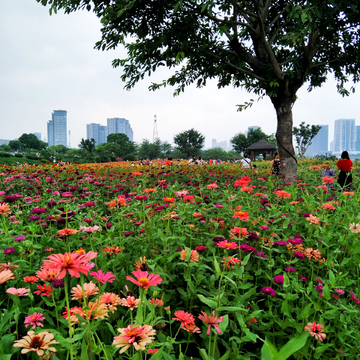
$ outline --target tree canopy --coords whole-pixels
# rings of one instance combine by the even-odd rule
[[[176,144],[178,149],[188,157],[188,158],[193,155],[197,155],[197,154],[203,146],[204,145],[205,137],[195,129],[189,129],[191,130],[184,131],[174,136],[174,143]]]
[[[234,150],[238,152],[238,153],[245,152],[245,149],[251,145],[262,139],[267,140],[265,141],[271,142],[273,141],[273,137],[271,134],[270,136],[264,133],[261,129],[262,128],[254,129],[250,128],[245,134],[241,133],[238,134],[233,137],[230,141],[232,143]]]
[[[130,89],[141,79],[164,66],[174,70],[169,78],[149,86],[153,90],[168,85],[176,86],[175,93],[180,93],[188,85],[194,83],[199,87],[204,86],[208,79],[217,79],[219,88],[227,86],[242,87],[260,97],[269,96],[277,113],[277,141],[282,164],[281,172],[285,177],[296,176],[297,165],[292,140],[292,110],[298,89],[307,81],[310,90],[323,84],[331,72],[337,81],[338,91],[345,96],[354,89],[346,89],[345,84],[350,76],[353,82],[359,82],[360,70],[360,2],[351,2],[347,0],[278,0],[159,0],[155,1],[123,0],[36,0],[44,5],[50,5],[50,12],[62,9],[67,13],[81,9],[92,11],[102,20],[101,39],[96,44],[96,48],[103,50],[113,49],[123,44],[127,51],[127,58],[113,60],[113,66],[123,68],[122,78],[126,83],[126,88]],[[239,105],[240,111],[253,103],[252,99],[246,104]]]
[[[30,133],[28,134],[24,133],[19,137],[18,141],[20,141],[21,147],[22,149],[39,150],[45,149],[47,147],[47,143],[44,142],[38,139],[34,134]]]

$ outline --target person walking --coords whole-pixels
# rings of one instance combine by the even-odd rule
[[[279,175],[280,169],[280,163],[279,154],[277,153],[275,153],[275,157],[273,161],[271,163],[271,167],[270,165],[272,175]]]
[[[251,160],[249,159],[247,154],[245,152],[243,159],[241,161],[242,167],[245,169],[250,169],[248,168],[252,169]]]
[[[346,189],[344,190],[350,191],[352,186],[352,180],[353,182],[351,170],[352,168],[352,162],[347,151],[343,151],[341,155],[341,159],[339,159],[337,163],[337,167],[340,171],[338,178],[338,183],[340,187]]]

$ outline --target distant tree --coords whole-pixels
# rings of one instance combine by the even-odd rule
[[[60,154],[66,154],[69,150],[66,146],[62,145],[54,145],[50,147],[49,146],[48,151],[53,152]]]
[[[297,147],[300,158],[304,158],[306,152],[308,148],[311,144],[312,143],[312,139],[317,135],[321,128],[322,127],[318,125],[314,125],[310,126],[310,124],[305,124],[305,122],[302,122],[299,127],[294,127],[293,130],[293,135],[295,136],[296,144],[297,142]]]
[[[25,148],[32,150],[41,150],[47,146],[44,147],[44,144],[47,144],[39,140],[35,135],[30,133],[30,134],[23,133],[19,138],[18,140],[20,141],[22,150],[23,149],[27,149]]]
[[[9,152],[13,149],[8,145],[5,145],[3,149],[5,150],[3,151]]]
[[[231,158],[231,155],[229,156],[228,152],[219,147],[217,147],[215,148],[209,149],[205,151],[202,151],[202,156],[204,160],[215,159],[227,160]]]
[[[246,152],[246,148],[262,139],[273,143],[274,141],[274,136],[265,134],[261,129],[262,128],[252,129],[251,127],[251,129],[243,134],[244,133],[240,133],[234,136],[230,141],[232,143],[234,150],[235,150],[240,153],[245,152]]]
[[[91,154],[94,152],[95,148],[95,139],[91,138],[92,139],[84,139],[82,138],[79,145],[79,148],[86,151],[87,152]]]
[[[156,139],[152,144],[148,139],[144,139],[139,145],[138,150],[138,154],[139,158],[144,159],[148,159],[146,158],[153,159],[161,158],[163,157],[162,150],[162,144],[160,140],[161,139]]]
[[[18,140],[11,140],[8,145],[10,146],[12,150],[17,151],[21,148],[21,142]]]
[[[122,133],[112,133],[114,134],[109,134],[107,137],[107,143],[115,143],[119,145],[116,151],[118,155],[118,157],[122,157],[123,158],[127,155],[136,153],[136,147],[134,142],[130,141],[127,135]]]
[[[169,143],[165,141],[166,142],[162,142],[160,147],[161,153],[162,154],[161,157],[164,158],[170,157],[172,152],[172,147]]]
[[[186,154],[187,159],[188,158],[193,155],[197,155],[197,154],[203,146],[204,145],[205,137],[200,133],[196,130],[192,128],[192,129],[185,131],[182,132],[174,136],[174,143],[176,144],[178,149],[185,154]]]

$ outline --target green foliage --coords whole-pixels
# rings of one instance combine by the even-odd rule
[[[12,150],[16,151],[20,149],[21,147],[21,142],[18,140],[12,140],[9,142],[9,146],[10,146]]]
[[[15,153],[14,156],[18,158],[22,158],[23,156],[23,154],[19,153]]]
[[[20,146],[22,149],[39,150],[45,149],[47,146],[47,144],[41,141],[33,134],[28,134],[24,133],[19,137],[18,141],[19,141],[21,145]],[[14,146],[15,145],[13,143],[12,146]],[[15,146],[17,146],[17,142],[16,144]],[[9,144],[11,147],[10,143]]]
[[[174,143],[176,144],[178,149],[185,154],[188,158],[193,155],[197,155],[200,150],[203,146],[204,145],[205,137],[200,133],[196,130],[192,128],[192,129],[185,131],[182,132],[174,136]]]
[[[297,147],[300,158],[304,158],[306,151],[311,144],[312,143],[312,139],[317,135],[321,128],[322,127],[318,125],[314,125],[306,124],[305,126],[305,122],[302,122],[299,127],[294,127],[293,130],[293,134],[295,137],[297,145]]]
[[[27,154],[26,157],[28,159],[32,160],[36,160],[39,158],[35,155],[31,154]]]
[[[246,133],[240,133],[234,136],[230,141],[232,143],[234,150],[235,150],[239,153],[241,153],[246,152],[246,148],[260,140],[263,139],[273,144],[274,144],[274,136],[265,134],[261,129],[261,128],[254,129],[250,128]]]
[[[1,152],[0,155],[0,157],[11,157],[12,155],[8,153],[4,152],[5,153]]]

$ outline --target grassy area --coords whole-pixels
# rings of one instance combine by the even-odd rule
[[[42,164],[43,162],[39,160],[31,160],[26,158],[25,156],[21,158],[13,156],[14,157],[0,157],[0,165],[15,166],[16,166],[18,161],[20,164],[25,163],[30,164],[28,165],[38,164]]]

